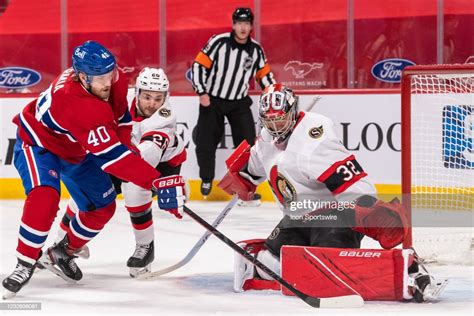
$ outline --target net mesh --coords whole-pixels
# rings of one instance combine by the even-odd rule
[[[470,73],[460,73],[441,71],[438,72],[410,75],[411,117],[411,191],[412,219],[418,217],[419,221],[413,221],[413,245],[421,257],[440,262],[472,263],[472,240],[473,236],[472,219],[474,208],[474,91],[474,70]],[[448,216],[438,222],[433,219],[438,212],[448,212]]]

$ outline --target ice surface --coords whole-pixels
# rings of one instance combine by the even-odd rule
[[[85,277],[76,285],[71,285],[47,271],[36,272],[28,285],[23,288],[15,298],[5,302],[13,303],[38,302],[42,304],[42,311],[25,312],[0,310],[0,314],[24,314],[33,315],[56,314],[79,314],[88,315],[109,313],[133,315],[150,314],[160,315],[177,314],[217,314],[328,315],[419,315],[429,314],[474,315],[474,266],[431,266],[431,272],[441,277],[449,277],[450,281],[439,302],[427,304],[388,302],[367,302],[363,308],[346,310],[315,310],[295,297],[287,297],[273,291],[236,293],[232,292],[233,268],[233,251],[215,237],[211,237],[192,261],[180,269],[155,280],[147,281],[137,281],[129,277],[126,262],[134,249],[134,238],[129,218],[121,200],[119,200],[116,214],[105,228],[89,245],[91,256],[89,260],[77,259]],[[174,264],[183,258],[204,232],[202,227],[189,218],[178,220],[166,213],[154,211],[156,259],[153,266],[155,270]],[[235,207],[219,227],[221,231],[234,241],[252,238],[265,238],[279,221],[281,214],[274,203],[264,203],[260,208],[249,208]],[[1,257],[0,274],[2,279],[12,272],[16,262],[15,251],[23,201],[1,200],[0,204],[1,240]],[[191,202],[188,206],[211,223],[224,206],[224,202]],[[56,236],[58,221],[63,215],[60,211],[46,244],[50,245]],[[373,245],[368,239],[364,244],[368,248]],[[64,211],[66,201],[62,201],[61,206]]]

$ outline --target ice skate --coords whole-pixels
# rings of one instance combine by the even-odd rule
[[[47,269],[62,278],[67,282],[74,283],[82,278],[82,273],[81,271],[75,262],[75,258],[77,258],[73,250],[69,249],[68,244],[68,240],[66,236],[61,242],[51,247],[43,254],[39,260],[42,265]]]
[[[439,281],[429,274],[417,273],[411,276],[413,279],[413,288],[412,286],[413,293],[413,297],[416,302],[429,302],[436,301],[448,283],[448,279],[446,279]]]
[[[151,264],[154,259],[154,243],[152,240],[151,243],[143,245],[137,244],[136,245],[135,251],[131,257],[127,260],[127,265],[130,269],[129,275],[133,278],[137,278],[138,276],[146,274],[151,272]]]
[[[241,207],[257,207],[261,205],[261,195],[257,193],[255,193],[253,198],[252,200],[246,201],[239,199],[237,205]]]
[[[13,298],[16,294],[18,292],[27,284],[33,274],[35,269],[35,265],[30,264],[18,258],[18,262],[12,274],[3,280],[2,284],[5,289],[5,291],[3,295],[3,299],[8,299]]]

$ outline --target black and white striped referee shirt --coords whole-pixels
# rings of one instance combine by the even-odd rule
[[[207,93],[211,96],[227,100],[238,100],[247,96],[251,78],[255,77],[262,89],[275,82],[273,75],[268,64],[263,50],[259,43],[250,38],[246,44],[240,44],[235,41],[232,31],[218,35],[213,36],[195,58],[192,68],[193,77],[192,81],[195,91],[200,95]]]

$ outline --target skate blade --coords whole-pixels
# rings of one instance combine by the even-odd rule
[[[47,254],[48,253],[44,253],[38,260],[43,267],[64,280],[68,283],[71,284],[75,284],[78,282],[77,281],[70,278],[64,274],[61,270],[56,267]]]
[[[423,295],[425,299],[425,301],[429,301],[430,302],[438,300],[439,297],[447,285],[449,281],[450,280],[446,279],[439,282],[436,282],[436,284],[430,285],[428,291],[425,290],[425,292]]]
[[[255,200],[247,201],[239,200],[237,204],[240,207],[257,207],[261,205],[261,201],[259,200]]]
[[[16,294],[18,293],[7,290],[5,290],[2,296],[2,299],[5,300],[10,299],[16,296]]]
[[[151,274],[151,264],[147,265],[148,266],[137,268],[130,268],[129,275],[133,278],[141,279],[146,278],[147,275]]]

